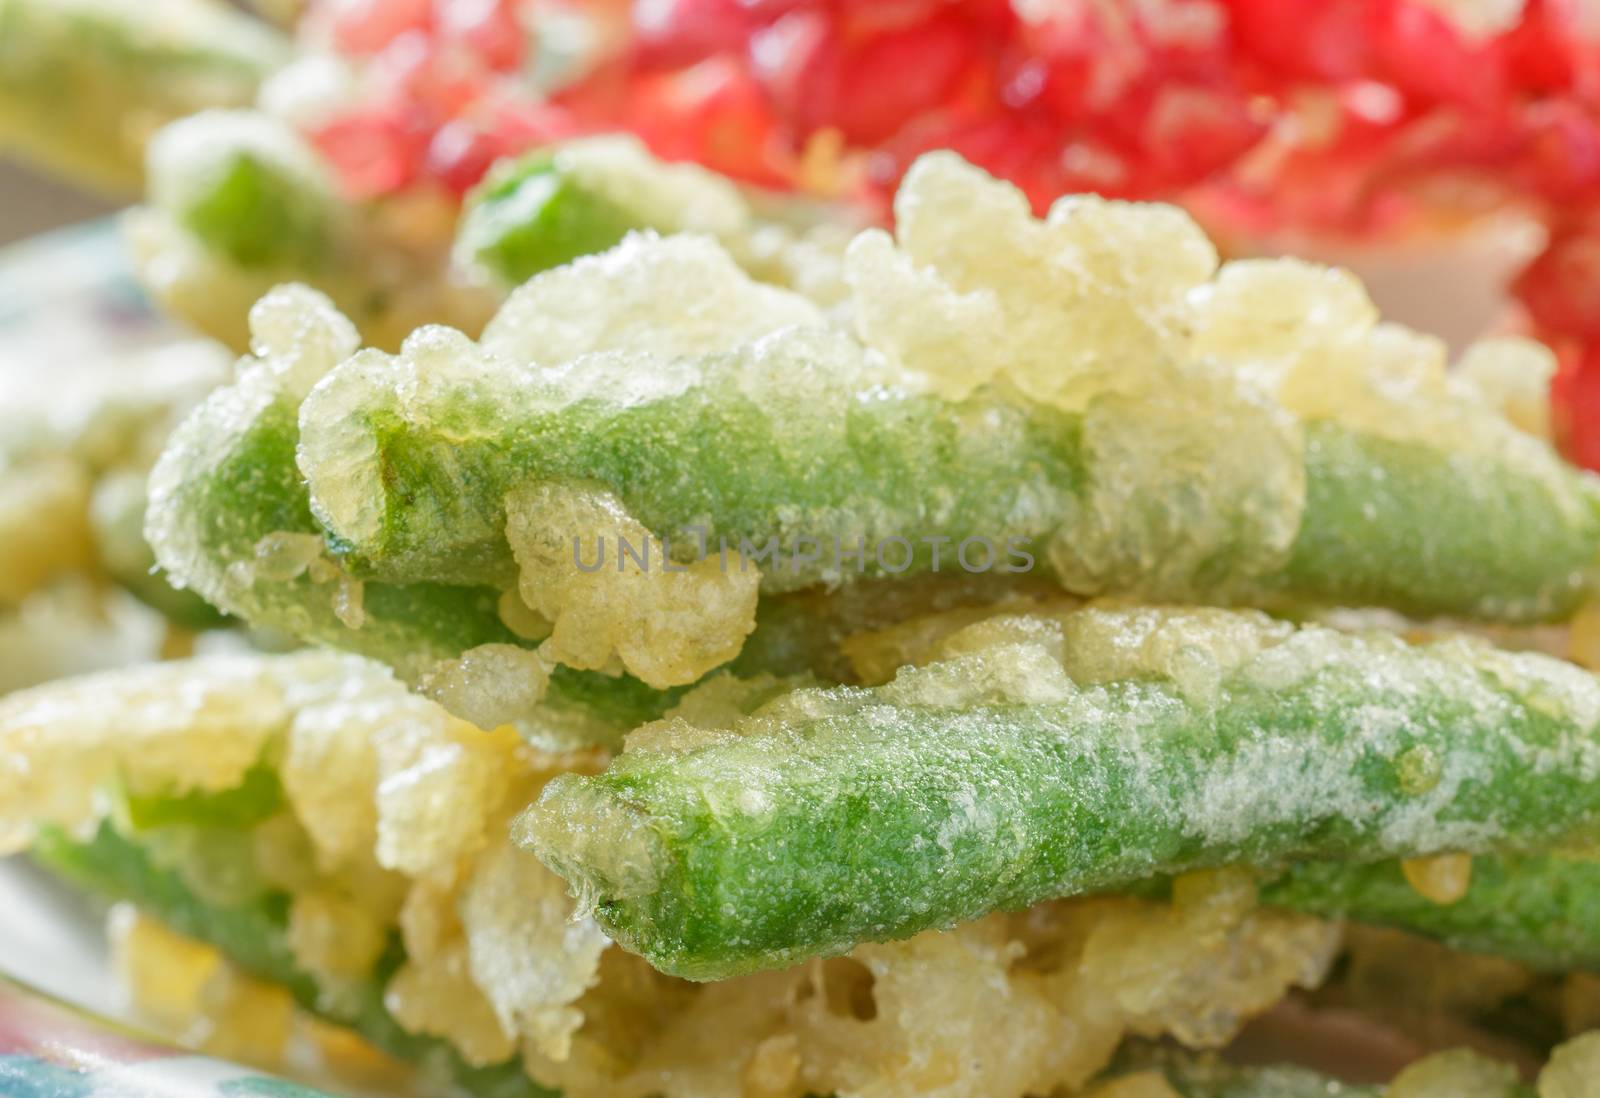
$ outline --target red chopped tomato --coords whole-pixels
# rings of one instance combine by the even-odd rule
[[[752,10],[752,5],[741,0],[641,0],[633,6],[636,60],[641,66],[649,68],[668,68],[692,63],[714,53],[741,51],[750,35],[761,28],[764,21],[761,14]]]
[[[391,98],[422,115],[440,122],[460,114],[482,98],[490,86],[490,75],[474,54],[428,33],[412,31],[398,37],[375,59],[373,69],[376,78]]]
[[[441,39],[467,48],[481,64],[494,71],[510,71],[518,69],[524,62],[529,47],[529,33],[519,16],[521,5],[512,0],[433,0],[434,24]]]
[[[1200,180],[1228,166],[1260,140],[1267,129],[1266,119],[1253,111],[1248,101],[1237,94],[1224,90],[1170,83],[1157,89],[1138,138],[1153,168],[1168,178],[1180,181]]]
[[[376,197],[400,190],[420,177],[431,133],[414,112],[403,108],[379,108],[345,115],[325,124],[310,135],[314,143],[330,161],[350,194],[358,198]]]
[[[1522,116],[1525,151],[1518,168],[1527,187],[1554,201],[1569,204],[1600,193],[1600,104],[1586,105],[1570,100],[1550,100],[1530,105]]]
[[[1600,343],[1600,223],[1592,226],[1557,233],[1543,253],[1532,262],[1515,281],[1514,291],[1538,326],[1544,331]]]
[[[1572,461],[1587,468],[1600,470],[1600,344],[1591,343],[1583,346],[1572,346],[1561,357],[1561,367],[1553,382],[1554,427],[1559,444]]]
[[[954,12],[946,12],[918,25],[890,30],[864,39],[847,50],[840,63],[835,115],[825,121],[854,142],[871,145],[896,133],[915,116],[948,100],[964,76],[976,76],[982,64],[978,43],[968,22]]]
[[[645,83],[625,119],[628,128],[639,135],[657,154],[670,159],[694,160],[723,173],[763,185],[784,186],[793,180],[777,142],[777,119],[765,94],[745,68],[731,59],[717,58],[679,72],[654,77]]]
[[[464,195],[483,177],[493,163],[503,152],[498,138],[476,123],[464,120],[453,120],[435,131],[426,150],[423,167],[426,174],[440,181],[455,194]]]
[[[310,17],[313,29],[324,26],[335,47],[341,52],[353,55],[364,55],[379,52],[402,34],[428,28],[431,15],[431,0],[323,0],[314,7]]]
[[[1472,43],[1438,11],[1416,3],[1386,4],[1376,20],[1372,37],[1376,68],[1385,80],[1407,95],[1428,103],[1463,104],[1482,109],[1496,109],[1506,96],[1503,51],[1497,51],[1488,45]]]
[[[1544,212],[1556,227],[1549,250],[1520,277],[1515,290],[1541,330],[1590,366],[1562,371],[1575,453],[1600,466],[1597,419],[1600,348],[1600,232],[1573,211],[1600,208],[1600,44],[1585,27],[1587,0],[1530,0],[1513,26],[1467,31],[1426,0],[582,0],[314,0],[308,31],[359,63],[361,101],[313,133],[353,195],[370,196],[429,181],[463,194],[501,157],[574,134],[621,128],[636,132],[659,156],[695,161],[764,187],[804,186],[834,177],[865,180],[867,209],[886,217],[893,188],[918,153],[948,147],[1019,185],[1038,209],[1072,189],[1199,203],[1237,228],[1379,235],[1413,223],[1451,196],[1502,197]],[[633,37],[575,82],[550,96],[530,83],[530,47],[542,13],[552,4],[593,19],[627,21]],[[833,157],[836,144],[849,172],[811,172],[813,149]]]
[[[1373,18],[1390,5],[1389,0],[1227,0],[1232,28],[1244,52],[1260,65],[1290,77],[1320,82],[1335,82],[1357,78],[1371,69],[1374,46],[1372,31]]]

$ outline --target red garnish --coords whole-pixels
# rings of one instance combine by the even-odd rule
[[[463,194],[497,157],[575,133],[627,128],[668,159],[694,160],[743,180],[780,188],[828,183],[830,157],[843,157],[837,185],[882,215],[903,171],[924,150],[947,146],[1018,184],[1041,210],[1063,192],[1081,190],[1192,203],[1244,230],[1376,235],[1414,224],[1457,194],[1481,209],[1486,196],[1521,203],[1556,225],[1550,250],[1520,278],[1516,290],[1542,333],[1555,342],[1600,343],[1600,294],[1594,237],[1574,211],[1600,208],[1600,42],[1584,0],[1530,0],[1513,26],[1464,29],[1424,0],[654,0],[566,3],[567,11],[632,21],[627,49],[544,102],[525,73],[538,10],[560,0],[319,0],[308,24],[367,67],[374,100],[314,133],[354,195],[382,194],[429,178]],[[1568,359],[1562,391],[1591,416],[1599,352]],[[819,138],[823,171],[809,152]]]

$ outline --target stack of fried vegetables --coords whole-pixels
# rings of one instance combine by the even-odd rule
[[[151,475],[146,534],[167,577],[243,621],[342,651],[201,658],[58,683],[0,700],[0,838],[68,879],[143,912],[123,933],[145,1000],[172,1017],[204,1013],[217,951],[262,1000],[296,1003],[416,1065],[424,1085],[484,1096],[1096,1095],[1106,1097],[1592,1095],[1600,962],[1600,681],[1593,674],[1600,480],[1563,464],[1540,433],[1542,351],[1512,340],[1479,344],[1449,373],[1441,343],[1379,319],[1349,274],[1289,260],[1226,262],[1179,210],[1073,196],[1036,220],[1021,194],[948,154],[927,155],[901,186],[895,235],[871,229],[851,241],[826,301],[756,278],[712,235],[631,232],[609,250],[550,267],[513,291],[477,340],[443,326],[417,329],[396,354],[361,347],[356,327],[317,291],[274,289],[251,310],[251,356],[176,430]],[[1417,973],[1494,973],[1429,1014],[1448,1033],[1509,1033],[1548,1061],[1527,1084],[1512,1064],[1462,1049],[1418,1059],[1384,1089],[1344,1086],[1295,1067],[1234,1068],[1208,1055],[1290,994],[1398,1010],[1371,986],[1398,931]],[[497,231],[536,239],[509,209]]]

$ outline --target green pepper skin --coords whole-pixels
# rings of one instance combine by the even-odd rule
[[[569,882],[615,939],[665,972],[701,981],[779,967],[1061,896],[1119,889],[1151,876],[1221,865],[1270,867],[1299,859],[1382,859],[1457,850],[1538,849],[1600,821],[1600,739],[1592,725],[1600,687],[1593,677],[1553,658],[1511,655],[1455,640],[1411,649],[1390,636],[1351,637],[1308,626],[1222,678],[1211,700],[1191,701],[1170,681],[1139,676],[1083,685],[1052,684],[1050,668],[1015,645],[906,673],[887,687],[808,692],[735,728],[637,742],[599,776],[558,776],[519,824],[517,837]],[[1003,672],[1023,677],[1031,699],[1011,702],[984,678]]]
[[[1454,949],[1503,957],[1541,971],[1562,972],[1578,969],[1600,969],[1600,863],[1546,854],[1508,854],[1475,856],[1467,894],[1453,903],[1441,904],[1424,897],[1407,882],[1397,862],[1365,864],[1303,863],[1261,886],[1262,903],[1364,923],[1393,926],[1438,939]]]
[[[320,996],[315,980],[296,966],[287,938],[288,897],[275,892],[250,905],[233,908],[214,907],[198,900],[175,872],[155,865],[137,844],[117,832],[110,824],[103,824],[91,840],[79,843],[57,830],[42,830],[30,852],[35,861],[84,890],[114,901],[129,901],[180,933],[213,945],[233,962],[265,980],[287,988],[302,1008],[351,1028],[380,1049],[406,1062],[428,1061],[443,1064],[461,1089],[477,1098],[556,1098],[559,1093],[539,1086],[524,1073],[518,1060],[483,1068],[468,1066],[447,1042],[405,1032],[383,1007],[383,987],[405,958],[398,940],[392,941],[371,979],[350,996]]]

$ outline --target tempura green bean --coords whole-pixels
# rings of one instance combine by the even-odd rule
[[[1504,848],[1535,849],[1600,821],[1595,721],[1600,683],[1564,662],[1455,640],[1412,648],[1389,636],[1356,637],[1221,611],[1083,611],[990,625],[1010,631],[877,688],[798,692],[732,727],[703,729],[670,723],[637,735],[606,773],[556,778],[525,822],[523,836],[625,946],[670,972],[702,980],[776,966],[1059,896],[1122,887],[1157,874],[1229,863],[1269,867],[1296,858],[1370,859]]]
[[[1359,922],[1394,926],[1433,937],[1454,948],[1508,958],[1542,971],[1600,970],[1600,863],[1550,853],[1480,855],[1471,860],[1469,883],[1461,896],[1443,903],[1416,890],[1395,862],[1359,864],[1313,862],[1296,865],[1286,874],[1261,885],[1261,902]]]
[[[90,893],[111,901],[132,902],[178,932],[215,946],[244,970],[289,990],[302,1008],[351,1029],[383,1051],[407,1061],[432,1061],[465,1092],[477,1098],[557,1098],[558,1093],[534,1083],[516,1060],[488,1067],[471,1067],[447,1041],[407,1032],[389,1013],[383,1002],[383,987],[404,958],[398,942],[391,942],[370,979],[339,997],[322,994],[315,979],[298,967],[288,940],[288,896],[273,892],[252,903],[226,908],[197,898],[175,870],[157,865],[141,847],[104,823],[88,841],[78,841],[57,830],[43,830],[30,850],[31,858]]]

